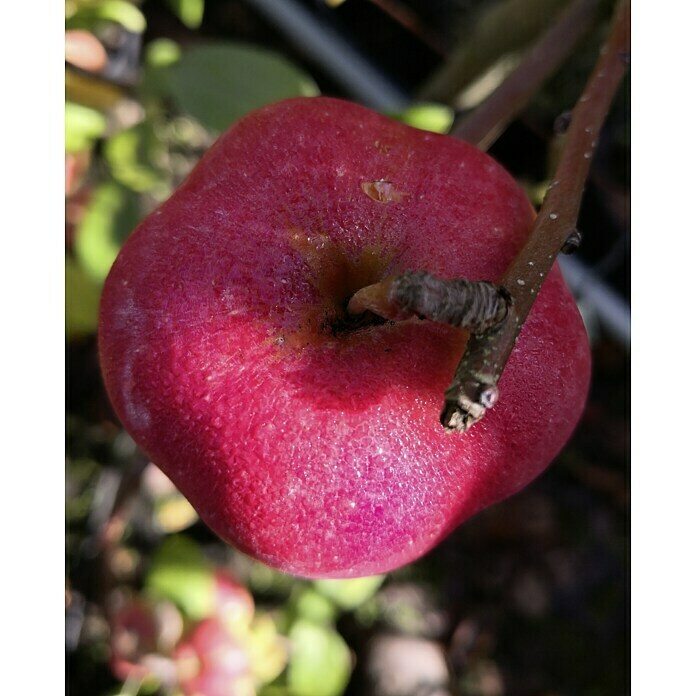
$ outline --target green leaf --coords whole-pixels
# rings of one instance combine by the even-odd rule
[[[351,671],[351,656],[348,647],[339,634],[333,629],[300,619],[294,624],[290,632],[291,655],[287,676],[289,690],[293,696],[338,696],[342,694],[349,680]]]
[[[136,192],[145,192],[150,191],[165,182],[165,175],[151,164],[156,158],[158,149],[162,151],[162,145],[153,132],[151,123],[147,121],[117,133],[105,143],[104,154],[115,179]]]
[[[106,126],[106,119],[101,113],[91,108],[71,102],[65,102],[65,152],[75,152],[90,149],[94,141],[104,133]]]
[[[182,54],[181,49],[177,43],[169,39],[158,39],[145,46],[142,78],[136,88],[143,99],[148,97],[156,99],[167,97],[171,91],[169,83],[169,68],[180,60]]]
[[[441,104],[431,103],[419,103],[411,106],[398,114],[394,114],[393,118],[413,127],[438,133],[448,133],[454,121],[454,110],[447,106]]]
[[[340,608],[346,610],[352,610],[360,606],[374,595],[385,579],[384,574],[359,578],[340,580],[320,580],[314,582],[314,586],[321,594],[330,599]]]
[[[171,39],[163,38],[154,40],[147,45],[144,55],[144,61],[147,66],[156,67],[166,67],[175,63],[181,58],[181,50],[178,44]]]
[[[98,325],[98,315],[101,285],[93,280],[78,264],[73,258],[66,256],[65,271],[66,312],[65,314],[66,335],[71,338],[95,333]]]
[[[137,225],[141,218],[138,195],[114,182],[110,182],[101,185],[93,194],[87,209],[77,229],[74,248],[76,256],[83,268],[92,279],[99,283],[105,279],[123,243]]]
[[[74,12],[67,13],[66,22],[66,29],[93,29],[99,21],[109,21],[119,24],[129,31],[135,33],[143,33],[146,27],[146,20],[141,11],[134,5],[124,0],[95,0],[89,3],[81,3],[79,7],[76,7]]]
[[[294,96],[313,96],[319,93],[317,86],[311,78],[280,56],[267,50],[246,45],[227,43],[211,43],[199,45],[184,54],[180,60],[169,69],[169,84],[173,98],[182,110],[187,112],[207,128],[217,132],[223,131],[235,121],[250,111],[269,103]]]
[[[331,622],[335,617],[336,611],[334,605],[329,599],[310,587],[302,589],[295,599],[295,610],[298,616],[318,624]]]
[[[251,589],[256,593],[263,594],[268,593],[280,595],[288,595],[297,582],[295,578],[287,574],[276,571],[261,563],[244,558],[248,563],[247,567],[248,583]]]
[[[187,617],[198,621],[210,615],[214,601],[214,579],[211,568],[198,545],[184,536],[173,536],[166,539],[155,553],[151,567],[145,582],[146,589],[158,597],[169,600],[178,606]]]
[[[184,25],[191,29],[196,29],[200,27],[203,18],[204,10],[204,0],[167,0],[167,3]]]
[[[273,619],[267,614],[257,614],[248,633],[245,645],[252,673],[258,683],[267,683],[273,681],[285,668],[287,661],[287,649],[285,640],[280,637]]]

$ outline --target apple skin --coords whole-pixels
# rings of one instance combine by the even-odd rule
[[[106,281],[100,312],[99,351],[105,384],[117,414],[130,434],[191,502],[207,525],[227,542],[278,570],[306,577],[354,577],[386,572],[420,557],[469,516],[523,488],[549,465],[571,434],[582,412],[589,384],[590,354],[583,322],[556,265],[546,279],[500,381],[500,400],[484,419],[464,434],[447,433],[438,422],[443,399],[466,341],[465,331],[420,320],[357,326],[346,320],[344,307],[355,290],[402,270],[425,270],[442,277],[497,280],[527,238],[535,213],[520,187],[493,159],[464,142],[405,126],[357,105],[319,96],[278,102],[247,115],[223,134],[173,196],[147,218],[127,240]]]

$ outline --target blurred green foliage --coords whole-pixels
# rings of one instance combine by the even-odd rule
[[[300,619],[293,625],[289,635],[293,648],[293,654],[288,669],[288,684],[290,692],[294,696],[337,696],[343,692],[350,676],[351,666],[350,652],[345,642],[337,632],[328,626],[305,619]]]
[[[204,8],[204,0],[167,0],[167,3],[174,13],[177,15],[184,25],[190,29],[196,29],[200,27],[203,18]]]
[[[101,288],[99,283],[94,281],[73,258],[67,257],[65,267],[66,301],[66,334],[68,338],[87,335],[95,332],[97,327],[97,318]]]
[[[157,134],[151,121],[144,121],[117,133],[105,143],[104,156],[114,179],[124,186],[137,193],[143,193],[151,191],[159,186],[167,192],[166,176],[157,165],[164,153],[164,145],[161,138]]]
[[[454,120],[454,109],[446,105],[434,103],[423,102],[419,103],[415,103],[408,107],[398,114],[392,114],[395,119],[413,127],[438,133],[444,134],[449,132]]]
[[[348,611],[353,610],[359,607],[372,597],[381,585],[384,579],[384,575],[379,575],[347,580],[320,580],[315,582],[316,589],[322,594],[334,602],[340,609]]]
[[[271,686],[260,693],[290,696],[340,696],[349,681],[352,669],[351,651],[336,628],[336,622],[342,612],[353,611],[372,598],[384,580],[384,575],[350,580],[302,581],[294,579],[288,596],[273,615],[257,611],[253,623],[236,626],[237,638],[242,639],[259,683],[271,682]],[[189,537],[180,534],[167,536],[154,553],[144,583],[145,594],[154,601],[166,600],[177,606],[187,621],[200,621],[216,613],[215,573],[217,567],[208,560],[200,546]],[[286,635],[290,646],[287,656],[280,646],[277,626]],[[262,567],[247,558],[252,567]],[[287,661],[287,671],[282,671]]]
[[[66,153],[91,153],[93,162],[80,185],[88,191],[87,200],[74,224],[74,231],[66,281],[69,297],[69,334],[95,332],[99,290],[123,243],[141,219],[178,186],[218,134],[247,113],[266,104],[286,98],[320,94],[314,79],[281,55],[262,47],[228,41],[200,41],[185,49],[170,39],[156,39],[143,47],[140,71],[131,91],[95,77],[92,82],[68,70],[66,78],[65,137]],[[66,2],[66,27],[85,29],[99,35],[106,25],[141,34],[146,27],[144,15],[136,5],[122,0],[78,0]],[[454,111],[443,105],[422,103],[391,116],[409,125],[442,133],[450,128]],[[188,28],[197,28],[202,23],[204,0],[163,0]]]
[[[67,218],[69,228],[74,227],[66,263],[67,316],[66,333],[70,337],[96,331],[99,290],[124,241],[148,211],[171,194],[218,133],[251,110],[277,100],[294,96],[319,94],[313,79],[282,57],[264,48],[227,42],[200,42],[184,52],[173,40],[159,39],[145,46],[142,69],[132,92],[95,75],[93,81],[69,70],[66,76],[65,133],[65,153],[89,153],[94,157],[89,170],[77,184],[88,194],[75,219]],[[146,27],[145,18],[137,5],[123,0],[79,0],[66,2],[66,29],[86,29],[98,36],[107,28],[118,28],[142,35]],[[188,28],[200,27],[204,9],[204,0],[167,0],[167,4]]]
[[[92,108],[68,101],[65,105],[65,152],[77,152],[89,149],[93,146],[96,139],[104,134],[106,127],[106,119],[103,114]]]
[[[315,96],[320,92],[313,80],[285,59],[265,49],[238,44],[209,43],[196,46],[183,54],[180,60],[169,67],[167,78],[172,97],[181,109],[212,131],[220,132],[250,111],[275,101],[296,96]]]
[[[134,4],[125,0],[66,0],[66,29],[81,29],[93,31],[103,22],[115,23],[134,33],[143,33],[146,27],[146,20],[139,8]]]
[[[145,585],[147,591],[157,597],[171,601],[180,608],[185,615],[193,619],[202,619],[211,614],[213,603],[213,593],[214,583],[210,565],[198,545],[184,536],[176,535],[166,538],[154,554]]]
[[[94,281],[99,283],[103,282],[123,243],[138,223],[141,216],[138,198],[133,191],[112,181],[108,181],[98,186],[94,191],[78,227],[74,247],[76,261],[84,272]]]

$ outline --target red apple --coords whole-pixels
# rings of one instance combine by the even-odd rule
[[[524,242],[535,214],[519,185],[495,161],[469,144],[402,125],[359,106],[328,98],[304,98],[277,103],[249,114],[222,135],[171,199],[149,216],[126,242],[106,281],[101,308],[99,339],[102,373],[115,410],[132,436],[189,499],[202,518],[224,540],[277,569],[307,577],[351,577],[384,572],[416,559],[474,513],[518,491],[544,470],[568,439],[583,409],[589,378],[589,347],[581,319],[557,266],[546,280],[501,379],[499,404],[465,434],[448,434],[438,422],[442,402],[467,338],[464,331],[415,319],[394,323],[351,321],[344,308],[357,289],[403,270],[425,270],[442,277],[497,280]]]
[[[217,568],[214,573],[214,591],[213,598],[214,614],[218,621],[226,625],[229,631],[244,631],[248,630],[253,620],[255,608],[253,598],[246,588],[239,584],[228,572]]]
[[[159,629],[157,617],[154,607],[143,601],[133,600],[117,610],[111,620],[110,646],[111,650],[110,662],[113,673],[120,679],[125,680],[131,677],[146,678],[151,672],[144,663],[148,655],[157,653],[157,648]]]
[[[217,618],[208,618],[195,625],[188,636],[175,648],[174,657],[177,668],[177,680],[184,696],[251,696],[255,693],[249,655],[245,649]]]
[[[131,679],[145,680],[153,684],[168,683],[173,679],[172,666],[167,656],[181,637],[183,626],[182,616],[174,606],[165,602],[155,603],[139,598],[121,599],[110,618],[110,666],[115,676],[123,681]]]

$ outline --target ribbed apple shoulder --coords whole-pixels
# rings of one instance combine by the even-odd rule
[[[525,486],[551,462],[572,432],[587,394],[590,353],[581,319],[557,267],[546,280],[500,382],[500,400],[483,421],[464,434],[447,434],[438,421],[441,404],[467,337],[463,331],[414,319],[402,322],[350,322],[344,309],[353,292],[394,272],[421,269],[443,277],[496,281],[521,246],[532,225],[533,211],[521,188],[495,161],[466,143],[407,127],[361,107],[331,98],[288,100],[253,113],[227,131],[201,161],[182,187],[129,237],[107,280],[102,301],[99,340],[104,379],[117,413],[136,440],[192,502],[206,522],[224,539],[273,566],[308,577],[345,577],[383,572],[417,558],[466,517]]]

